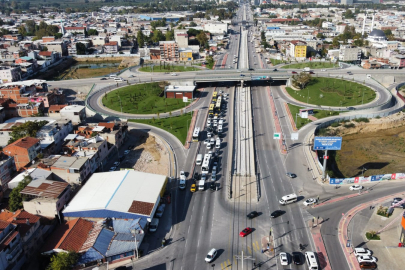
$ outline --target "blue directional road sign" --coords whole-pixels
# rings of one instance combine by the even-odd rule
[[[343,137],[315,137],[314,140],[314,150],[341,150],[342,138]]]

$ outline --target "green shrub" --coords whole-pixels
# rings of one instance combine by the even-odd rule
[[[366,232],[366,238],[369,240],[380,240],[380,236],[378,235],[376,231],[368,231],[370,232]]]
[[[379,116],[374,117],[377,119],[378,119],[382,118]]]
[[[345,124],[344,127],[347,128],[354,128],[355,126],[355,124],[353,123],[348,123],[350,124]]]
[[[335,122],[331,124],[331,127],[336,127],[340,126],[340,123],[339,122]]]
[[[366,118],[362,117],[364,118],[358,118],[354,119],[354,121],[360,123],[358,122],[363,122],[367,123],[370,121],[368,120],[370,119]]]

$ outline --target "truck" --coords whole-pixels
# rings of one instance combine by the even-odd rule
[[[305,72],[307,72],[311,71],[310,67],[306,67],[302,70]]]
[[[205,187],[205,180],[199,180],[198,183],[198,190],[200,191],[204,191]]]

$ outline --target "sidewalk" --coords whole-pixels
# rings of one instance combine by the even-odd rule
[[[310,229],[311,235],[313,239],[319,263],[320,263],[320,269],[327,270],[331,270],[331,266],[330,265],[328,256],[323,240],[321,233],[321,227],[324,220],[320,217],[319,220],[309,220],[308,222],[308,226]]]
[[[196,109],[193,114],[192,119],[190,124],[186,141],[184,147],[186,148],[184,149],[189,149],[190,145],[191,145],[192,137],[194,130],[195,125],[198,113],[198,110]]]
[[[267,91],[269,98],[270,102],[270,106],[272,113],[272,114],[274,120],[275,128],[276,132],[280,134],[280,138],[278,139],[279,143],[279,147],[281,154],[287,154],[287,152],[282,142],[283,142],[283,133],[281,127],[281,126],[277,113],[273,97],[271,91],[270,87],[267,87]]]

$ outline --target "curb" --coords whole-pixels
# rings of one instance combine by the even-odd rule
[[[192,112],[194,112],[190,125],[188,132],[188,133],[184,147],[186,148],[184,149],[189,149],[189,148],[191,144],[192,134],[194,131],[194,129],[198,113],[198,111],[197,109]]]
[[[297,126],[296,128],[296,123],[294,122],[293,117],[289,108],[288,103],[284,102],[284,105],[288,115],[292,129],[294,130],[292,131],[298,131]]]

